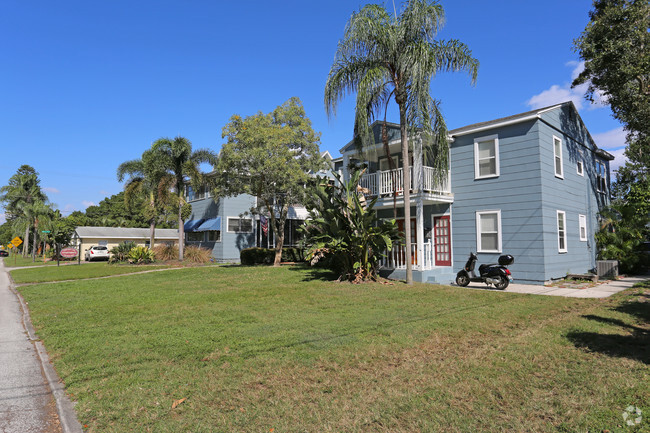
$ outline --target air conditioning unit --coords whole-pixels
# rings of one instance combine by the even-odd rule
[[[619,265],[617,260],[602,260],[596,261],[597,269],[597,275],[602,278],[602,277],[609,278],[616,278],[619,274],[618,269],[618,265]]]

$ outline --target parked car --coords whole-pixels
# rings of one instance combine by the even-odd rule
[[[0,250],[0,257],[7,257],[9,256],[9,252],[5,250]]]
[[[85,250],[85,255],[84,257],[85,261],[100,260],[104,260],[102,259],[109,260],[109,249],[105,246],[92,246]]]

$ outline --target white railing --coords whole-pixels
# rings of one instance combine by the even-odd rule
[[[418,254],[417,244],[411,244],[411,258],[413,269],[420,270],[429,270],[434,268],[434,254],[432,242],[428,241],[422,245],[423,249],[421,257]],[[383,257],[380,261],[381,268],[392,269],[406,269],[406,249],[404,244],[394,244],[392,250],[386,252],[386,257]]]
[[[360,182],[361,187],[368,189],[371,195],[380,195],[380,196],[393,194],[393,192],[402,193],[404,188],[403,169],[401,168],[394,170],[378,171],[374,173],[366,174],[361,177]],[[450,194],[448,178],[441,183],[435,180],[435,170],[431,167],[423,166],[423,191],[433,193]],[[413,190],[413,169],[410,173],[411,181],[411,187]],[[395,189],[392,185],[395,184]]]

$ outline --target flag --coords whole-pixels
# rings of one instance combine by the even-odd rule
[[[263,232],[265,236],[268,236],[268,219],[264,216],[263,215],[260,217],[261,227]]]

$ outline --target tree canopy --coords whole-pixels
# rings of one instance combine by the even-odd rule
[[[250,211],[265,215],[270,219],[276,235],[276,250],[275,265],[279,266],[284,238],[284,227],[290,206],[304,202],[306,190],[305,186],[310,178],[310,173],[315,173],[324,167],[319,148],[320,134],[314,131],[299,98],[293,97],[270,113],[259,113],[246,117],[234,115],[223,129],[223,136],[227,141],[222,147],[213,181],[215,197],[249,194],[258,198],[258,206]]]

